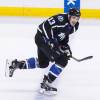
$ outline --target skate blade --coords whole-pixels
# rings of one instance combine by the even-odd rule
[[[11,61],[7,59],[6,58],[5,70],[5,77],[10,77],[9,68],[10,64],[11,66]]]
[[[40,88],[39,93],[43,95],[52,96],[57,95],[57,91],[45,91],[45,89],[41,89]]]

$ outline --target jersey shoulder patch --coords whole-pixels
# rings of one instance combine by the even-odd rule
[[[58,21],[63,22],[64,18],[64,17],[60,15],[57,17]]]

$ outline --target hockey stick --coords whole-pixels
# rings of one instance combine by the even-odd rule
[[[88,56],[81,59],[77,59],[76,57],[71,56],[71,58],[78,62],[84,61],[90,59],[94,57],[92,56]]]

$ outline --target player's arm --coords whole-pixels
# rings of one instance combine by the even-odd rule
[[[47,38],[49,46],[50,44],[52,48],[54,45],[57,45],[57,40],[54,36],[55,32],[54,34],[53,27],[55,27],[57,25],[57,21],[56,16],[52,16],[54,17],[51,17],[44,22],[43,25],[43,30],[46,38]]]
[[[53,31],[53,27],[54,27],[58,24],[57,15],[56,15],[54,16],[53,16],[47,19],[43,24],[43,30],[45,34],[45,36],[49,39],[50,38],[51,39],[52,38],[53,40],[53,33],[54,35]]]
[[[70,56],[68,57],[72,56],[72,52],[70,47],[68,43],[69,39],[70,38],[65,38],[62,42],[60,46],[60,49],[62,52],[67,54],[67,56]]]
[[[64,39],[62,43],[61,50],[66,53],[67,53],[67,54],[70,58],[72,56],[72,52],[70,46],[68,44],[69,38],[65,38],[67,39]],[[75,31],[77,31],[79,26],[79,22],[77,22],[75,26]]]

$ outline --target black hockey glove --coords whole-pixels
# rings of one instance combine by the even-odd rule
[[[66,54],[67,54],[68,59],[70,59],[71,56],[72,58],[72,52],[69,45],[65,45],[67,46],[60,46],[60,51]]]
[[[50,59],[52,62],[61,55],[61,51],[59,50],[58,41],[55,39],[45,39],[46,41],[45,42],[48,46],[51,52],[50,53]]]
[[[48,45],[49,45],[51,49],[58,48],[59,46],[58,41],[55,39],[51,39],[49,40],[48,41]]]
[[[55,60],[62,56],[63,55],[65,54],[59,50],[61,49],[55,47],[53,48],[52,49],[52,54],[51,54],[54,59]]]
[[[58,58],[61,54],[62,56],[62,53],[59,49],[59,44],[57,40],[56,39],[52,39],[50,42],[50,47],[52,51],[54,58]]]

